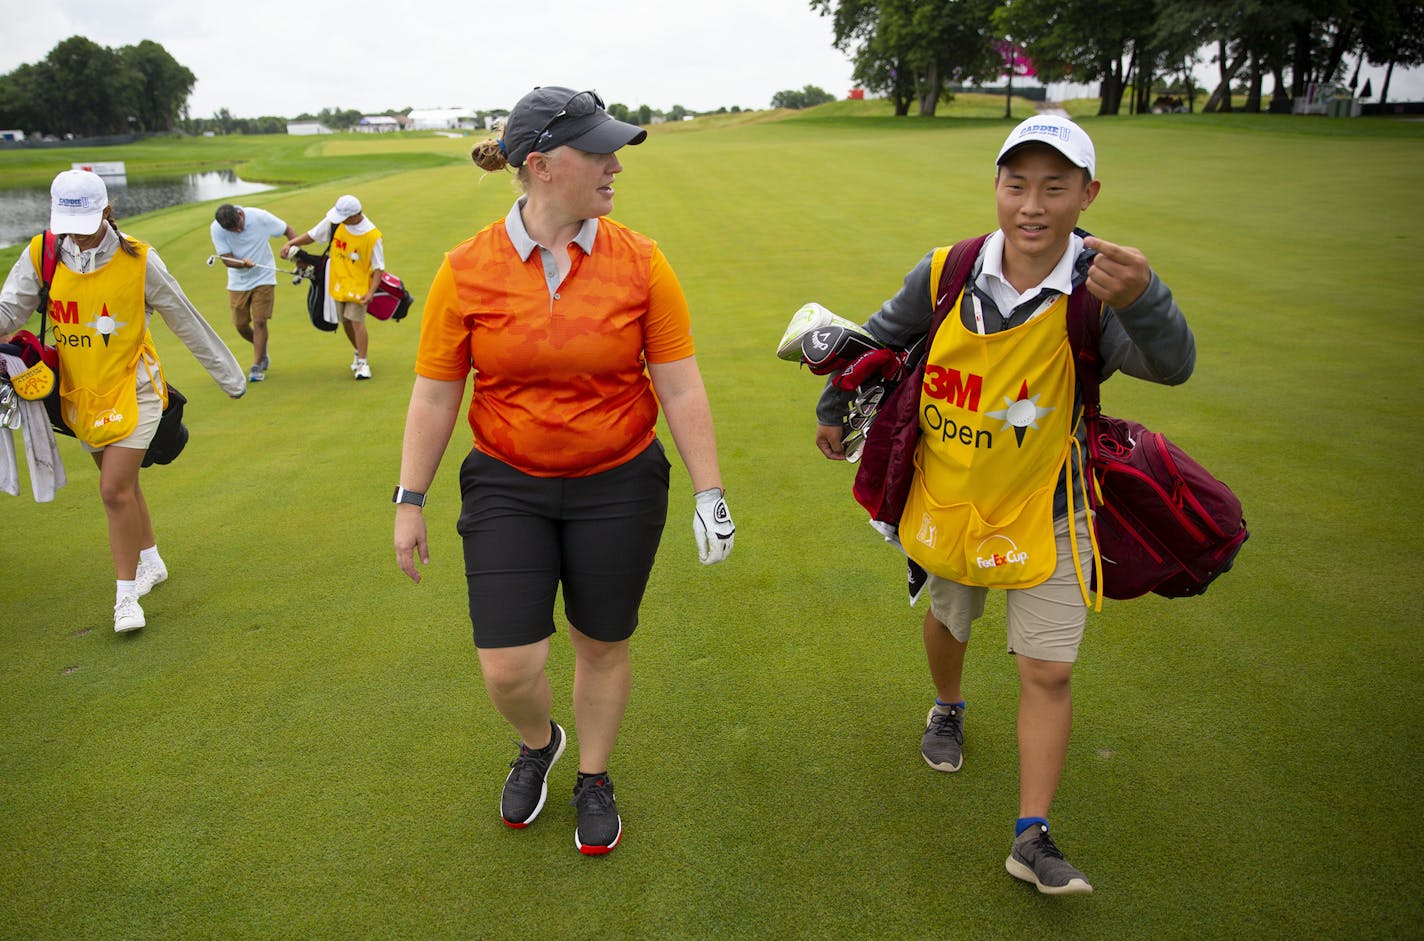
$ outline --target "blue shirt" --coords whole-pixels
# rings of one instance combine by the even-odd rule
[[[286,235],[287,223],[263,209],[238,207],[244,214],[244,227],[242,232],[234,232],[224,229],[214,220],[210,225],[211,241],[218,255],[230,255],[238,259],[250,259],[256,264],[270,267],[227,268],[228,291],[248,291],[264,284],[276,284],[275,260],[269,239]]]

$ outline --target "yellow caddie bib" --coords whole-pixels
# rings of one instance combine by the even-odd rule
[[[985,336],[967,329],[961,320],[968,290],[937,331],[928,353],[919,409],[921,437],[915,456],[915,472],[898,533],[907,555],[930,572],[958,583],[995,588],[1027,588],[1046,580],[1057,566],[1053,526],[1053,494],[1070,452],[1075,373],[1066,326],[1067,297],[1061,295],[1042,313],[1020,326]]]
[[[78,275],[61,263],[56,267],[50,293],[48,317],[59,360],[59,382],[63,418],[77,436],[92,447],[103,447],[131,435],[138,423],[137,380],[140,364],[149,371],[152,384],[166,406],[167,394],[147,320],[144,299],[148,245],[136,241],[137,257],[120,249],[101,269]],[[39,272],[43,237],[38,236],[31,242],[31,258]]]
[[[344,224],[339,224],[333,233],[330,257],[328,264],[328,294],[335,302],[357,302],[366,296],[371,286],[372,255],[377,241],[382,237],[380,231],[374,228],[361,235],[352,235]]]

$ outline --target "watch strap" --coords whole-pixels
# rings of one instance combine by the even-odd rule
[[[424,507],[426,500],[426,494],[405,489],[398,485],[395,489],[392,500],[397,504],[409,504],[418,507]]]

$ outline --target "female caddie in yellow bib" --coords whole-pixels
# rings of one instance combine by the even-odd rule
[[[138,482],[170,397],[148,322],[155,312],[229,397],[241,397],[247,389],[243,371],[234,357],[181,289],[156,250],[118,230],[103,179],[90,171],[60,171],[51,185],[50,234],[36,236],[15,261],[0,290],[0,337],[18,329],[42,307],[40,341],[51,335],[57,356],[62,419],[97,465],[99,491],[107,520],[115,583],[114,630],[129,633],[148,623],[140,599],[170,576],[158,548],[148,502]],[[54,383],[47,366],[19,376],[25,396],[44,396]],[[75,556],[74,548],[45,544],[48,548]],[[65,574],[77,578],[88,562]],[[56,611],[54,617],[73,619],[74,613]],[[90,594],[76,589],[75,598]]]
[[[915,460],[916,472],[900,525],[900,539],[909,556],[931,573],[960,583],[995,588],[1026,588],[1051,576],[1057,562],[1052,524],[1054,490],[1069,453],[1075,375],[1066,328],[1066,297],[1060,294],[1040,315],[1010,330],[984,335],[965,328],[963,305],[976,303],[972,292],[964,292],[957,316],[948,317],[929,349],[918,414],[922,433]]]
[[[61,264],[56,270],[50,296],[52,332],[61,359],[60,384],[63,418],[78,437],[92,447],[101,448],[128,437],[138,425],[138,406],[135,373],[144,370],[165,408],[168,395],[147,323],[144,295],[148,245],[132,239],[135,255],[118,252],[110,263],[95,271],[76,273]],[[32,241],[31,254],[37,268],[41,236]]]

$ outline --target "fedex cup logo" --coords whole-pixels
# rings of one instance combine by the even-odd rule
[[[1028,553],[1018,548],[1012,540],[1002,535],[996,535],[982,541],[976,549],[975,564],[982,569],[992,569],[1013,564],[1021,564],[1027,561]]]

